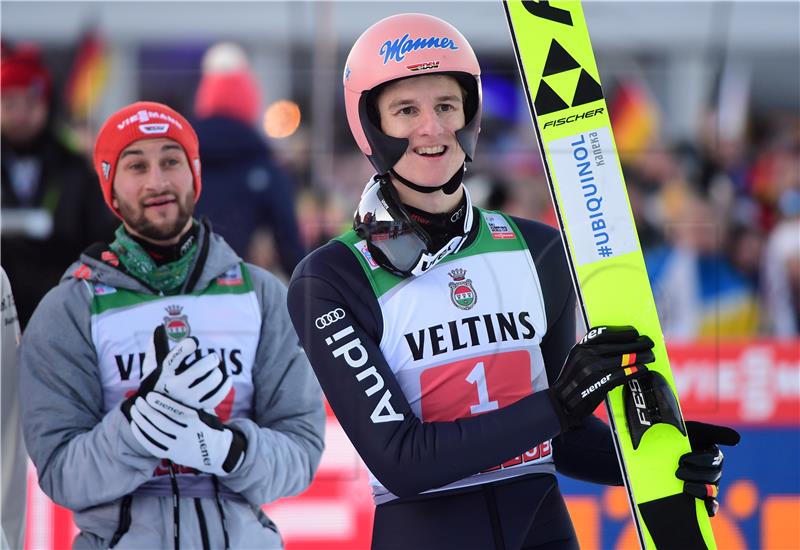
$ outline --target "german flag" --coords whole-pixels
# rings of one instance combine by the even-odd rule
[[[65,99],[66,105],[73,121],[85,121],[90,113],[95,107],[106,85],[108,74],[108,57],[104,41],[96,31],[89,31],[82,39],[77,51],[74,63],[66,84]]]
[[[609,111],[616,145],[620,155],[628,159],[633,159],[637,158],[648,149],[657,135],[660,124],[660,111],[655,101],[644,83],[636,79],[629,79],[620,83],[609,106]]]

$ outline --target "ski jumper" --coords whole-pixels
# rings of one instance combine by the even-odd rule
[[[579,428],[563,435],[553,407],[544,390],[555,380],[576,337],[575,298],[558,231],[538,223],[474,209],[475,222],[464,246],[419,277],[399,278],[378,265],[354,231],[345,234],[309,255],[295,271],[288,293],[290,315],[333,411],[370,471],[376,508],[373,547],[488,547],[479,541],[490,540],[495,548],[518,547],[535,528],[534,543],[547,541],[536,518],[548,518],[556,541],[574,541],[574,534],[554,477],[556,471],[598,483],[622,484],[608,427],[592,416]],[[517,527],[502,537],[505,519],[494,522],[487,491],[502,493],[503,505],[515,511],[509,519]],[[519,506],[513,495],[524,496],[525,506]],[[467,503],[476,499],[483,503],[478,509]],[[523,483],[525,492],[513,488]]]

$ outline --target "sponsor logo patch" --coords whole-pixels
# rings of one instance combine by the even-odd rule
[[[117,289],[113,287],[99,283],[93,284],[94,294],[98,296],[107,295],[117,292]]]
[[[515,238],[515,234],[504,217],[498,214],[484,213],[484,218],[491,233],[493,239],[511,239]]]
[[[227,271],[221,276],[216,279],[217,284],[221,286],[240,286],[244,284],[243,277],[241,271],[241,266],[237,265]]]
[[[148,123],[152,120],[156,121],[160,120],[169,123],[174,124],[178,129],[182,130],[183,128],[182,124],[173,117],[168,114],[157,111],[140,110],[140,111],[117,124],[118,130],[122,130],[128,126],[136,122],[143,123]]]
[[[150,124],[143,124],[139,125],[139,129],[142,133],[150,135],[157,134],[163,134],[167,132],[169,128],[169,123],[152,123]]]
[[[640,249],[622,175],[616,162],[606,162],[605,155],[610,155],[615,151],[610,129],[603,127],[545,143],[551,161],[550,165],[560,186],[562,220],[569,231],[570,247],[577,267],[630,253]]]
[[[345,311],[341,308],[337,308],[315,319],[315,326],[320,330],[335,323],[340,320],[344,319],[346,315]]]
[[[353,374],[357,382],[361,383],[361,387],[365,387],[364,392],[366,397],[371,399],[371,403],[376,403],[369,418],[374,424],[400,421],[404,420],[404,415],[395,411],[391,401],[392,393],[385,385],[384,379],[374,365],[367,366],[370,361],[369,355],[359,338],[353,336],[355,331],[351,325],[348,325],[324,340],[328,346],[338,346],[331,352],[333,357],[337,359],[342,358]],[[380,395],[374,398],[375,394]]]
[[[375,270],[380,267],[378,263],[373,259],[372,255],[368,249],[367,242],[363,240],[355,244],[355,246],[366,260],[371,270]]]

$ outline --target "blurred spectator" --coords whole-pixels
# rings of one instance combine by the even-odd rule
[[[749,169],[750,165],[749,152],[745,136],[724,131],[724,121],[719,119],[720,115],[716,110],[712,110],[705,114],[701,124],[699,144],[702,153],[700,161],[698,185],[703,192],[707,194],[733,193],[740,196],[750,193]]]
[[[2,98],[0,102],[0,143],[2,150],[2,265],[15,285],[16,301],[20,324],[24,327],[42,296],[58,282],[64,271],[83,248],[96,241],[109,238],[113,227],[112,219],[105,208],[95,178],[85,159],[67,148],[55,130],[52,108],[52,85],[50,75],[34,46],[3,48],[0,87]]]
[[[729,240],[727,256],[735,270],[745,278],[748,285],[753,292],[757,292],[760,284],[760,274],[765,238],[763,231],[756,225],[741,223],[737,223],[732,227]]]
[[[0,384],[2,391],[0,398],[0,448],[2,452],[0,456],[0,475],[2,490],[0,508],[2,512],[0,549],[23,549],[25,527],[27,467],[27,456],[21,431],[16,353],[20,338],[20,330],[12,292],[6,273],[0,267],[0,316],[3,320],[0,324],[0,348],[2,352],[2,376]]]
[[[308,250],[313,250],[327,242],[331,237],[325,230],[323,221],[324,199],[320,191],[310,190],[304,190],[298,195],[297,208],[301,238],[304,245]]]
[[[277,255],[276,246],[274,237],[270,231],[264,228],[260,228],[255,230],[251,237],[248,249],[248,255],[251,259],[251,262],[268,270],[276,274],[285,284],[288,283],[288,277],[283,276],[282,270]]]
[[[786,117],[790,124],[779,118],[769,133],[771,134],[759,153],[751,169],[752,193],[754,200],[758,201],[759,211],[759,222],[764,229],[772,229],[782,216],[780,202],[785,191],[795,188],[800,188],[800,117]]]
[[[774,228],[767,241],[762,265],[764,282],[763,291],[764,309],[768,314],[764,322],[769,333],[779,337],[797,337],[800,333],[800,187],[786,189],[781,195],[779,203],[781,215],[785,218]]]
[[[503,210],[508,206],[511,199],[510,188],[510,183],[502,176],[492,173],[480,173],[465,178],[465,183],[470,193],[471,199],[474,205],[490,210]]]
[[[208,216],[215,228],[239,255],[250,260],[256,259],[248,255],[249,245],[256,230],[262,228],[272,234],[284,274],[289,276],[305,253],[300,237],[296,219],[293,186],[288,174],[277,164],[268,144],[255,129],[261,106],[261,92],[242,49],[232,43],[220,43],[209,49],[203,58],[203,74],[195,99],[195,112],[198,119],[194,125],[200,141],[205,199],[198,206],[198,214]],[[276,266],[261,266],[272,269]]]
[[[759,322],[756,295],[745,277],[736,270],[731,262],[724,254],[728,229],[726,220],[717,214],[707,199],[688,194],[680,211],[682,215],[673,221],[667,235],[668,244],[645,252],[645,259],[665,337],[674,340],[751,337],[756,334]]]
[[[339,197],[319,190],[314,189],[301,192],[298,198],[298,215],[301,238],[307,250],[311,251],[325,244],[334,237],[351,226],[352,220],[349,210],[350,204],[345,206]]]

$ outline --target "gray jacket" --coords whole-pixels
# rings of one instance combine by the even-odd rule
[[[91,270],[88,280],[143,293],[152,293],[137,280],[103,262],[85,255],[67,271],[60,284],[42,299],[23,336],[19,358],[23,429],[27,448],[36,467],[41,488],[55,502],[71,510],[81,532],[74,542],[74,548],[106,548],[127,514],[131,523],[114,548],[173,548],[173,506],[169,495],[124,498],[150,479],[159,460],[151,456],[139,445],[118,406],[103,414],[103,392],[91,330],[90,313],[91,295],[86,284],[72,275],[81,262]],[[323,450],[324,412],[320,390],[288,317],[285,288],[271,274],[253,265],[248,267],[262,313],[262,330],[253,365],[253,416],[228,421],[245,435],[248,444],[243,465],[232,474],[218,479],[225,493],[236,492],[241,499],[219,499],[231,548],[274,548],[283,545],[273,523],[261,512],[260,505],[303,491],[310,484]],[[180,497],[180,546],[184,548],[224,548],[223,522],[216,499]],[[241,261],[222,239],[202,226],[198,242],[210,236],[207,257],[194,289],[201,290]],[[129,510],[120,510],[127,499]],[[204,542],[201,531],[208,532]]]
[[[27,457],[22,438],[19,413],[20,397],[17,388],[18,372],[16,362],[16,351],[20,336],[20,329],[10,283],[4,270],[0,267],[0,349],[2,353],[0,379],[0,476],[1,484],[0,501],[2,536],[0,546],[3,550],[23,548],[24,540],[26,511]]]

